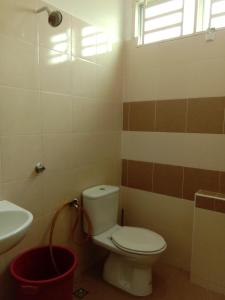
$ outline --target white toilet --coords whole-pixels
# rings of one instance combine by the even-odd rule
[[[102,185],[87,189],[83,193],[83,206],[90,218],[93,227],[92,238],[94,243],[109,250],[110,254],[105,263],[103,275],[104,280],[113,285],[135,296],[146,296],[152,293],[152,276],[151,268],[153,263],[156,262],[162,252],[164,252],[167,246],[165,240],[158,234],[148,229],[133,227],[121,226],[117,224],[118,214],[119,188],[114,186]],[[84,223],[84,229],[87,233],[87,227]]]

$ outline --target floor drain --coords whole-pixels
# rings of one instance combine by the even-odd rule
[[[80,289],[75,290],[73,293],[74,296],[79,299],[83,299],[88,293],[88,291],[83,288],[78,288]]]

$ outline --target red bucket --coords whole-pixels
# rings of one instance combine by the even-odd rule
[[[57,275],[52,263],[50,255],[50,250],[48,246],[31,249],[23,253],[13,260],[10,266],[10,270],[15,282],[16,287],[15,292],[15,300],[54,300],[72,300],[73,298],[72,291],[73,293],[73,278],[74,272],[77,266],[77,259],[75,254],[70,250],[61,246],[53,246],[53,252],[57,267],[60,271],[61,275]]]

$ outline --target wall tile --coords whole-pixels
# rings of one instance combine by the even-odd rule
[[[224,250],[225,247],[224,242],[223,233],[225,225],[225,221],[224,214],[213,212],[203,209],[196,209],[195,212],[192,248],[191,275],[191,279],[193,283],[200,285],[208,289],[212,289],[217,292],[223,294],[221,297],[224,298],[224,294],[225,290],[224,281],[225,274],[224,265],[225,261]]]
[[[182,165],[184,162],[184,166],[202,169],[214,170],[221,171],[225,171],[225,157],[224,153],[225,149],[225,140],[223,134],[213,134],[189,133],[187,134],[183,134],[184,138],[184,154],[181,163]],[[176,150],[174,155],[177,155]]]
[[[25,136],[2,137],[2,159],[3,177],[4,181],[11,180],[27,178],[33,178],[34,174],[34,169],[37,162],[42,161],[42,145],[41,136],[37,135],[29,135]]]
[[[74,146],[73,139],[73,135],[71,134],[53,134],[49,135],[45,135],[43,138],[43,151],[44,161],[48,170],[53,171],[70,169],[74,168],[75,164]]]
[[[157,53],[158,53],[158,44],[150,45],[153,47],[136,47],[136,43],[132,41],[133,42],[127,42],[125,45],[126,56],[124,56],[124,65],[125,69],[124,80],[124,101],[145,101],[157,99],[157,86],[159,75],[159,68],[156,66],[159,62]]]
[[[120,156],[120,146],[121,148],[120,141],[121,137],[120,136],[120,132],[109,132],[105,133],[84,133],[74,134],[74,142],[75,150],[76,166],[80,167],[100,162],[117,160]]]
[[[225,98],[208,98],[204,99],[188,99],[188,132],[211,133],[223,133]]]
[[[46,208],[46,203],[43,198],[43,177],[41,176],[37,176],[29,180],[24,180],[12,181],[4,183],[3,184],[3,191],[4,199],[11,201],[17,205],[21,206],[26,209],[30,211],[34,214],[34,218],[41,217],[43,214],[43,212]]]
[[[37,49],[33,45],[29,44],[10,38],[0,35],[0,45],[1,43],[0,52],[0,84],[10,86],[23,88],[34,89],[38,88],[38,62]]]
[[[196,206],[197,208],[201,208],[210,210],[214,210],[214,199],[209,197],[206,197],[196,196]]]
[[[18,1],[10,0],[1,0],[0,5],[0,33],[17,38],[18,38],[31,43],[37,43],[37,29],[36,14],[33,12],[36,8],[36,0],[22,0]]]
[[[183,172],[183,167],[169,165],[155,164],[154,163],[153,180],[153,192],[181,198],[182,196],[182,192]]]
[[[0,87],[0,111],[1,121],[0,119],[1,127],[1,133],[5,135],[12,134],[37,134],[41,132],[41,112],[39,95],[37,91],[20,89],[4,87]]]
[[[224,194],[225,194],[225,172],[221,172],[220,177],[220,192]]]
[[[123,103],[123,130],[129,130],[129,114],[130,104],[128,103]]]
[[[41,91],[66,94],[71,94],[71,58],[69,54],[58,52],[44,48],[40,47],[40,87]]]
[[[184,177],[183,194],[183,198],[191,200],[194,200],[194,195],[197,191],[201,189],[206,190],[217,192],[219,192],[219,172],[215,171],[205,170],[190,168],[184,168]]]
[[[113,101],[104,102],[99,100],[83,98],[79,97],[73,97],[73,132],[105,132],[109,130],[112,131],[116,131],[121,130],[121,117],[122,119],[121,107]]]
[[[51,171],[47,170],[43,178],[43,193],[44,203],[45,203],[49,204],[45,207],[45,214],[47,213],[51,213],[53,207],[56,208],[60,207],[62,205],[66,202],[75,198],[76,194],[76,172],[73,171],[75,170],[60,170]]]
[[[130,103],[129,124],[129,130],[134,131],[154,131],[155,125],[155,101],[149,101],[147,102],[134,102]]]
[[[3,171],[2,166],[3,168],[2,155],[2,138],[0,138],[0,188],[2,193],[1,184],[1,182],[3,178]]]
[[[225,87],[223,83],[225,80],[225,75],[224,71],[225,65],[225,58],[215,57],[217,58],[202,60],[202,51],[198,60],[196,57],[196,60],[192,59],[188,66],[188,92],[187,94],[189,98],[206,97],[210,97],[225,96]],[[214,44],[214,49],[216,49],[216,44]]]
[[[72,18],[72,56],[82,58],[89,61],[96,62],[96,43],[97,41],[96,37],[95,33],[94,35],[95,27],[83,21],[76,18]],[[86,46],[82,45],[85,44]]]
[[[42,109],[43,121],[43,132],[46,133],[65,133],[72,132],[72,98],[69,96],[57,94],[47,93],[40,93]]]
[[[152,184],[153,168],[153,164],[139,161],[129,161],[128,159],[127,164],[127,186],[134,188],[135,188],[148,191],[152,191]]]
[[[166,101],[157,101],[156,104],[156,131],[165,132],[185,132],[186,130],[186,122],[187,104],[187,100],[170,100]]]
[[[59,52],[64,53],[71,54],[71,16],[64,12],[65,11],[59,10],[62,14],[63,18],[62,23],[57,27],[53,27],[49,25],[48,21],[48,17],[46,13],[45,12],[38,14],[38,26],[39,42],[41,46]],[[44,6],[46,6],[45,2],[39,1],[38,8],[40,8]],[[48,4],[49,9],[53,11],[58,9]]]
[[[187,89],[188,85],[187,84],[188,80],[187,69],[187,64],[183,63],[172,63],[174,64],[168,63],[170,64],[160,64],[159,69],[159,73],[157,83],[157,99],[179,99],[186,98],[187,96]]]
[[[97,79],[96,68],[96,64],[80,59],[76,58],[75,58],[73,58],[72,67],[72,94],[75,96],[85,97],[91,99],[96,98],[96,91]]]
[[[215,199],[214,204],[214,210],[218,212],[225,213],[225,201],[223,200],[221,200]]]
[[[123,159],[122,162],[122,178],[121,182],[123,186],[127,186],[128,184],[128,160]]]

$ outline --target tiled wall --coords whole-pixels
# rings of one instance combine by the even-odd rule
[[[186,270],[190,270],[191,264],[194,211],[194,193],[200,189],[225,193],[225,140],[224,136],[225,104],[225,43],[225,30],[217,31],[215,41],[210,43],[205,41],[204,33],[189,37],[138,47],[135,40],[127,40],[125,48],[123,104],[122,165],[123,169],[122,180],[123,184],[122,193],[126,224],[143,226],[155,230],[164,236],[168,244],[168,248],[162,260]]]
[[[210,98],[204,97],[206,98],[190,99],[149,101],[129,102],[124,103],[123,113],[124,111],[123,129],[128,131],[161,132],[172,132],[195,133],[223,134],[225,129],[225,97],[218,97]]]
[[[23,249],[46,243],[49,226],[53,213],[63,203],[79,195],[83,189],[98,184],[120,184],[120,147],[121,125],[121,95],[120,46],[116,44],[110,45],[110,38],[105,42],[105,48],[100,48],[98,38],[94,35],[92,39],[92,51],[98,49],[99,55],[83,56],[82,41],[82,29],[93,26],[63,12],[63,22],[58,28],[52,28],[48,23],[46,13],[36,15],[34,10],[47,4],[34,0],[23,0],[15,1],[1,0],[0,5],[0,164],[0,199],[7,199],[30,210],[34,215],[34,221],[31,230],[23,241],[16,247],[0,257],[0,298],[6,300],[7,294],[10,290],[10,280],[8,280],[8,263]],[[56,229],[55,242],[68,244],[71,221],[75,218],[76,212],[67,210],[60,219]],[[81,271],[94,261],[95,252],[91,245],[79,247],[69,244],[75,249],[79,256],[79,266]],[[44,163],[46,171],[38,177],[34,172],[35,164],[40,161]],[[102,32],[105,40],[109,37]]]
[[[224,268],[225,256],[224,257],[225,249],[225,243],[223,235],[225,224],[225,196],[220,194],[205,191],[200,191],[196,195],[194,219],[193,236],[193,247],[191,263],[191,279],[194,283],[215,291],[219,293],[225,294],[225,272]]]
[[[140,189],[146,191],[172,196],[193,201],[195,193],[199,190],[202,189],[220,193],[225,193],[225,172],[221,172],[217,171],[200,169],[190,168],[179,166],[147,162],[128,160],[123,160],[122,167],[122,182],[123,186]]]

